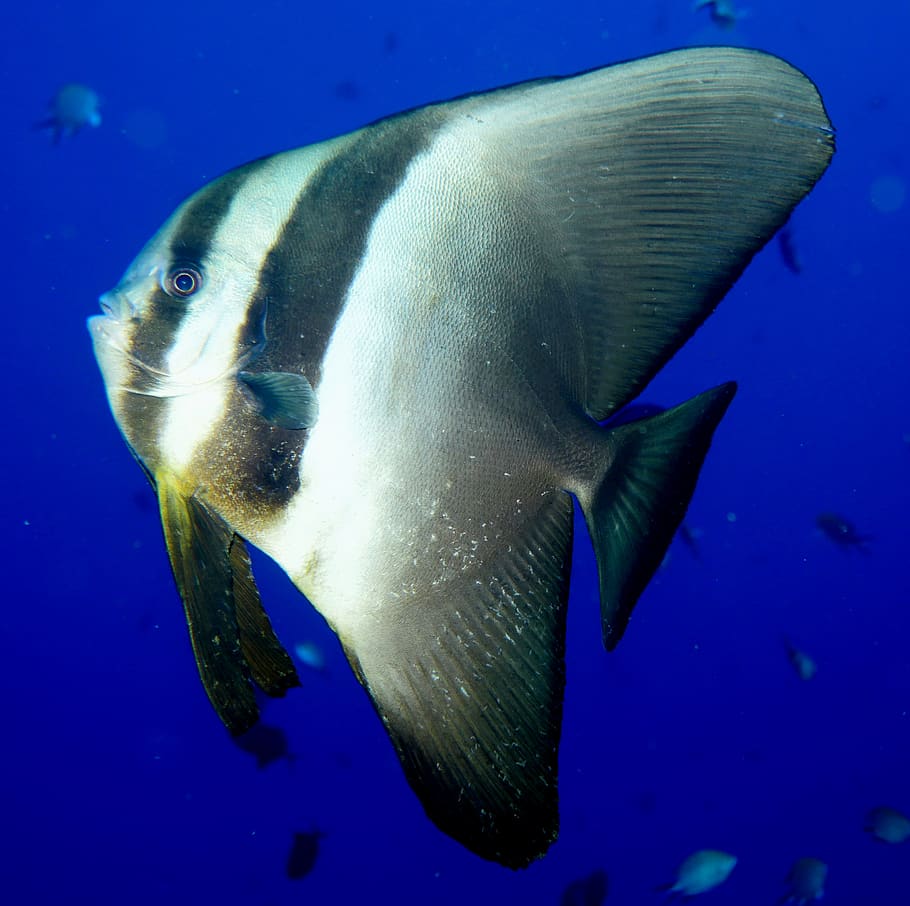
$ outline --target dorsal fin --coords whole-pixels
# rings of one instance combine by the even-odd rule
[[[472,139],[486,149],[485,158],[514,184],[538,214],[528,222],[541,229],[540,241],[556,260],[569,262],[576,310],[562,312],[566,323],[574,323],[586,349],[584,407],[596,419],[604,419],[636,395],[707,317],[753,257],[772,236],[826,169],[834,149],[833,131],[816,87],[802,73],[773,55],[736,48],[690,48],[613,66],[575,77],[527,83],[454,103],[452,116],[469,152]]]

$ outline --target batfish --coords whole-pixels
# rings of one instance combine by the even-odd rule
[[[164,535],[203,685],[225,726],[241,734],[258,718],[253,685],[279,696],[298,681],[291,660],[272,629],[253,580],[247,544],[272,556],[335,631],[391,738],[408,780],[434,823],[477,854],[510,867],[524,866],[547,851],[558,830],[557,775],[574,498],[581,506],[598,560],[602,639],[612,650],[684,515],[713,434],[735,391],[729,382],[655,416],[610,428],[600,425],[633,399],[694,332],[825,170],[833,151],[833,132],[817,90],[808,78],[779,58],[743,49],[707,48],[672,52],[564,78],[533,81],[415,109],[323,143],[266,157],[229,172],[185,201],[137,257],[88,323],[111,409],[124,438],[157,492]]]

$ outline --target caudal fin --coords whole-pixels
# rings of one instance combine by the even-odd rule
[[[608,650],[614,649],[623,635],[635,603],[662,560],[671,541],[684,516],[714,432],[736,391],[735,383],[726,383],[661,414],[617,427],[607,437],[612,449],[611,463],[591,496],[581,503],[595,549],[599,575],[603,640]]]

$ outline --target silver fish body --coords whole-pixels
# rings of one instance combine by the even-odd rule
[[[255,161],[211,183],[183,204],[141,253],[89,324],[111,407],[123,435],[158,491],[165,537],[204,685],[225,725],[240,733],[257,718],[251,680],[276,696],[297,682],[292,663],[268,623],[251,575],[246,541],[272,556],[335,630],[391,737],[408,778],[435,823],[477,853],[506,865],[522,866],[543,853],[557,833],[556,767],[564,675],[564,642],[574,495],[582,506],[598,557],[603,636],[612,649],[684,514],[714,430],[734,393],[727,384],[652,418],[606,430],[597,425],[633,398],[686,340],[823,172],[834,148],[830,125],[813,84],[781,60],[751,51],[716,48],[674,52],[569,78],[527,83],[402,114],[333,141]]]

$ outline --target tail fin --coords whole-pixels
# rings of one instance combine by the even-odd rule
[[[606,648],[611,651],[622,637],[635,604],[662,559],[686,511],[714,432],[735,393],[736,385],[729,382],[655,416],[622,425],[609,433],[613,459],[594,491],[582,504],[598,563],[603,638]]]

